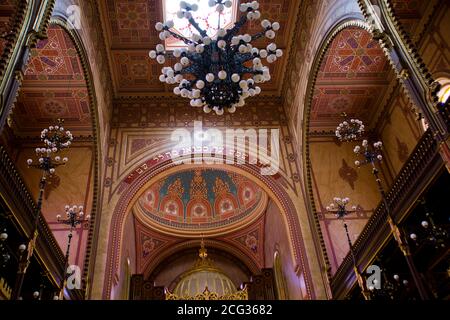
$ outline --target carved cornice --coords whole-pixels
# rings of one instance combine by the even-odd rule
[[[396,178],[386,195],[389,206],[396,223],[401,223],[409,213],[411,206],[433,179],[443,168],[443,163],[442,159],[439,155],[438,144],[434,138],[432,133],[429,129],[423,136]],[[374,259],[383,246],[392,236],[387,219],[387,212],[384,205],[381,201],[353,246],[358,267],[363,271]],[[353,261],[349,252],[340,266],[334,276],[331,283],[333,292],[333,297],[337,299],[343,299],[349,292],[356,281],[354,274]]]
[[[381,0],[382,7],[384,5],[388,14],[388,18],[390,18],[393,24],[398,32],[400,39],[405,46],[407,51],[412,59],[421,76],[428,86],[431,86],[434,81],[433,77],[429,71],[426,67],[424,62],[415,45],[412,41],[395,14],[390,0]],[[439,98],[436,95],[436,104]]]
[[[27,1],[19,1],[19,5],[16,9],[14,20],[11,30],[5,35],[6,41],[5,47],[1,57],[0,58],[0,78],[4,79],[5,75],[6,67],[11,60],[14,60],[13,53],[15,47],[19,39],[20,34],[22,29],[25,24],[25,17],[29,6]]]
[[[312,165],[310,155],[310,137],[315,136],[309,131],[310,125],[310,120],[314,91],[320,67],[328,49],[337,35],[343,30],[350,27],[359,27],[365,30],[369,31],[369,26],[364,22],[360,20],[350,20],[341,23],[334,27],[324,40],[313,63],[307,89],[307,95],[305,103],[305,107],[303,125],[304,130],[303,141],[303,157],[305,182],[305,188],[309,201],[306,201],[309,210],[313,220],[314,233],[317,235],[317,240],[322,251],[323,262],[328,281],[331,281],[331,267],[321,229],[320,223],[315,205],[312,179],[311,172]]]
[[[38,12],[38,15],[33,25],[37,24],[37,28],[32,30],[29,35],[27,40],[26,45],[31,48],[35,46],[37,41],[43,39],[47,38],[47,30],[50,23],[50,19],[56,2],[56,0],[47,0],[42,2]]]
[[[434,80],[417,49],[416,45],[412,41],[395,14],[390,0],[379,0],[378,3],[381,10],[381,18],[386,20],[381,22],[372,16],[370,0],[358,0],[358,4],[366,20],[369,21],[371,32],[374,38],[379,40],[381,46],[385,51],[400,80],[401,80],[409,97],[414,101],[415,94],[420,107],[428,109],[427,115],[430,126],[434,127],[440,134],[444,134],[441,122],[435,115],[438,102],[438,98],[437,94],[440,89],[440,84]],[[415,88],[409,88],[406,82],[409,80],[416,84],[416,88],[423,92],[413,92]],[[394,53],[394,47],[400,51]],[[401,53],[404,57],[399,57]]]

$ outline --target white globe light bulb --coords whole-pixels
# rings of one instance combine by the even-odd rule
[[[272,29],[275,31],[278,31],[280,28],[280,24],[278,22],[274,22],[272,25]]]
[[[162,55],[158,55],[157,58],[157,62],[160,64],[164,64],[165,62],[165,57]]]
[[[219,29],[217,33],[219,37],[224,37],[226,35],[227,31],[225,29],[221,28],[222,29]]]
[[[205,82],[202,80],[200,80],[196,82],[196,85],[198,89],[203,89],[205,86]]]
[[[181,61],[180,59],[182,65],[186,66],[188,65],[190,61],[187,57],[183,57],[182,59],[181,57]],[[177,70],[175,71],[179,71],[181,70]]]
[[[240,5],[240,11],[242,12],[246,12],[248,9],[248,5],[244,3]]]
[[[204,37],[203,40],[202,40],[205,45],[210,45],[211,43],[211,38],[207,37]]]
[[[267,32],[266,30],[265,36],[269,39],[274,39],[275,37],[275,32],[272,30],[268,30]]]
[[[236,73],[231,76],[232,81],[236,83],[240,81],[240,77],[238,73],[237,75]]]
[[[174,27],[174,21],[172,20],[170,20],[165,23],[165,24],[169,29]]]
[[[181,50],[179,49],[175,49],[173,52],[174,57],[179,58],[181,55]]]
[[[218,75],[219,79],[223,80],[226,79],[227,75],[226,71],[223,71],[223,70],[219,72]]]
[[[162,31],[164,26],[163,23],[159,22],[158,21],[155,25],[155,29],[160,32],[161,31]]]
[[[200,44],[196,46],[196,52],[199,53],[203,53],[204,51],[204,45],[202,44]]]
[[[214,78],[214,74],[210,73],[209,72],[206,76],[206,80],[209,82],[213,82],[215,77]]]

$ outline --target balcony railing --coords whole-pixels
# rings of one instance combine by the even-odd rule
[[[33,223],[36,210],[36,204],[15,167],[4,147],[0,145],[0,192],[5,201],[11,208],[11,210],[14,214],[14,218],[18,220],[23,228],[25,233],[30,237],[33,232]],[[41,214],[38,227],[39,236],[36,245],[36,249],[42,259],[44,259],[44,265],[48,266],[50,272],[57,281],[61,280],[65,263],[65,257],[56,240],[45,219]]]
[[[387,200],[394,219],[398,223],[402,221],[408,213],[408,209],[413,202],[418,198],[432,178],[443,168],[443,162],[438,150],[438,145],[432,133],[429,129],[424,134],[392,184],[386,195]],[[358,238],[354,244],[354,249],[357,262],[361,270],[364,270],[375,256],[377,249],[392,235],[387,220],[387,212],[382,201],[376,209]],[[334,299],[341,299],[345,297],[356,282],[353,267],[352,259],[349,252],[344,259],[332,279],[331,284]]]

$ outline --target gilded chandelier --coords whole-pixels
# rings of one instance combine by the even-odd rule
[[[184,1],[180,1],[180,9],[177,13],[177,17],[187,19],[190,25],[198,31],[189,39],[181,35],[174,30],[174,21],[168,21],[164,23],[158,22],[155,26],[156,30],[160,32],[159,37],[164,41],[168,38],[173,37],[185,43],[187,48],[173,50],[173,56],[180,60],[172,67],[163,67],[160,81],[169,84],[178,84],[173,90],[174,94],[190,99],[191,107],[203,107],[204,112],[208,113],[213,110],[219,115],[223,115],[226,108],[229,113],[234,113],[237,107],[245,106],[245,99],[261,94],[261,88],[257,85],[271,80],[269,68],[263,65],[263,58],[269,63],[274,62],[283,55],[283,51],[277,48],[276,43],[271,43],[263,50],[252,46],[252,42],[265,36],[269,39],[275,39],[275,31],[280,30],[280,23],[267,20],[261,20],[262,31],[254,35],[247,34],[238,35],[239,30],[249,21],[260,19],[259,2],[255,1],[241,4],[239,8],[243,14],[231,29],[220,28],[220,16],[225,9],[232,7],[232,0],[209,0],[209,7],[215,7],[219,17],[219,28],[216,37],[209,37],[206,31],[200,28],[199,24],[193,19],[192,12],[199,10],[197,4],[189,4]],[[163,44],[158,44],[155,50],[150,51],[149,57],[164,65],[169,54]]]

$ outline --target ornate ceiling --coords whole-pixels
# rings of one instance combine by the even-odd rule
[[[337,125],[342,121],[341,115],[344,111],[351,117],[356,117],[368,124],[379,108],[388,86],[391,71],[389,63],[377,41],[373,40],[369,32],[357,27],[345,29],[338,34],[329,47],[323,60],[318,75],[312,104],[310,130],[315,132],[328,131],[334,131]]]
[[[0,1],[0,35],[4,35],[8,33],[9,32],[13,22],[14,13],[18,3],[18,0],[4,0]],[[3,54],[4,47],[6,42],[4,38],[0,36],[0,54]]]
[[[144,0],[128,1],[110,0],[108,1],[98,1],[108,52],[115,93],[116,98],[143,96],[172,96],[172,88],[160,82],[158,78],[161,72],[161,66],[154,60],[149,59],[148,52],[160,42],[157,32],[154,27],[155,23],[163,20],[162,0]],[[279,48],[286,49],[290,46],[290,35],[296,16],[299,0],[260,0],[262,18],[280,22],[281,28],[277,35],[276,43]],[[271,70],[272,80],[262,86],[264,95],[280,95],[287,61],[288,50],[284,50],[286,54],[278,61],[269,66]],[[248,28],[242,32],[253,34],[262,30],[259,22],[251,22]],[[265,46],[269,43],[266,38],[254,43],[258,46]],[[175,61],[168,61],[166,66],[173,65]]]
[[[137,271],[139,273],[149,274],[164,260],[170,257],[182,248],[189,248],[193,244],[197,250],[199,240],[187,240],[175,235],[167,235],[145,225],[137,219],[135,223]],[[265,215],[262,215],[251,224],[239,230],[221,236],[205,238],[208,249],[212,247],[224,250],[232,254],[236,258],[246,261],[258,269],[265,267],[264,241],[265,227]]]
[[[51,25],[48,31],[48,39],[38,41],[36,48],[32,50],[31,57],[26,69],[22,87],[13,114],[15,133],[20,136],[36,136],[43,128],[48,126],[52,121],[58,118],[64,118],[66,124],[74,134],[88,136],[92,134],[88,89],[84,78],[82,65],[75,46],[67,32],[57,25]]]
[[[254,182],[242,176],[229,171],[213,169],[193,169],[178,172],[170,175],[156,182],[141,195],[134,207],[135,215],[145,223],[162,232],[172,235],[184,236],[225,234],[231,230],[235,231],[252,222],[260,216],[266,208],[268,197]]]
[[[421,20],[427,11],[428,7],[432,4],[433,1],[408,0],[391,0],[392,6],[395,14],[401,21],[403,26],[408,32],[413,33],[418,26],[418,21]]]

